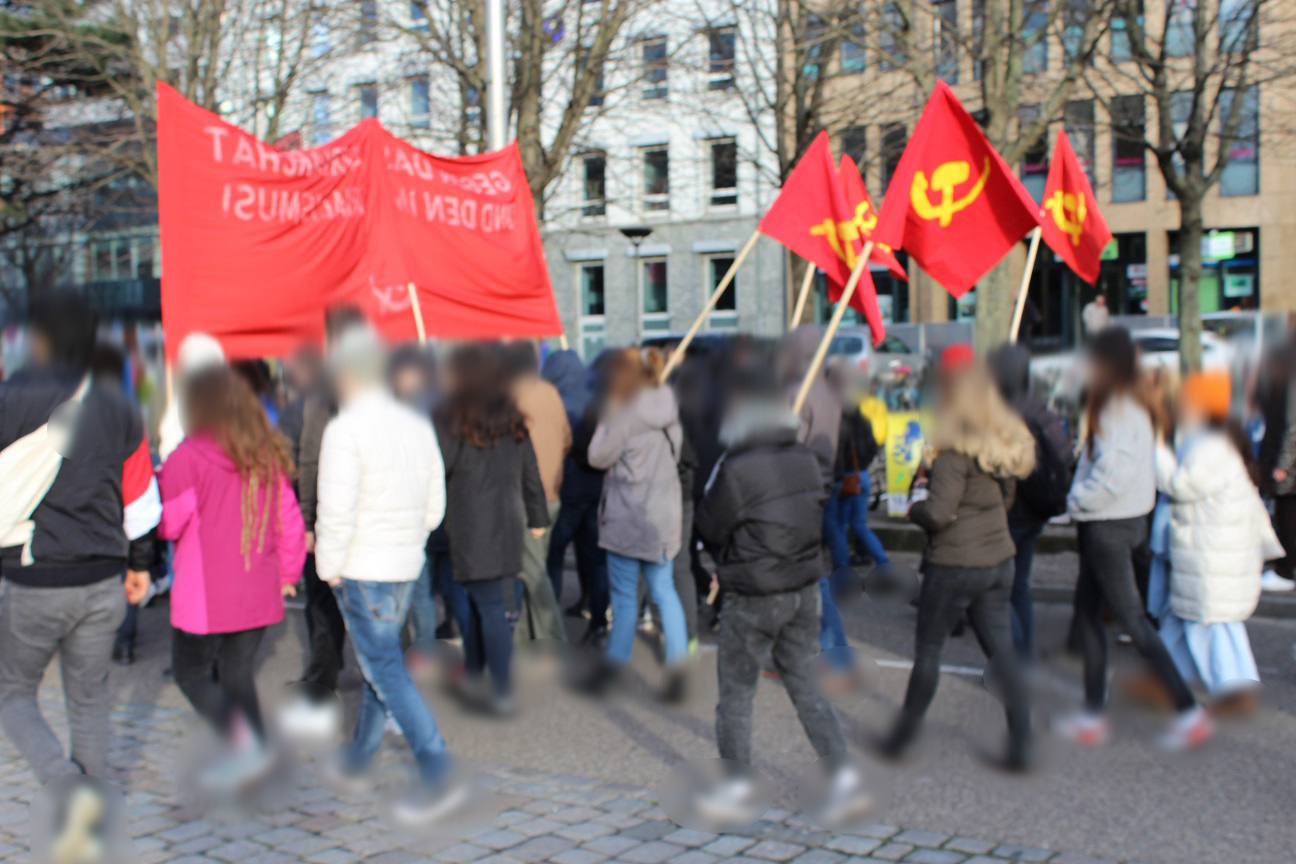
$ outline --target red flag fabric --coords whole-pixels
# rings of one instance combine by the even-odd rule
[[[840,297],[866,241],[856,220],[855,209],[848,202],[831,153],[827,133],[821,131],[786,180],[778,196],[757,227],[759,231],[777,240],[790,250],[823,270],[828,280],[829,299],[835,303]],[[875,345],[885,337],[885,329],[871,277],[865,267],[850,305],[865,316]]]
[[[849,155],[843,155],[838,171],[847,201],[854,209],[854,220],[864,241],[871,239],[878,220],[878,216],[857,165]],[[887,244],[876,244],[870,256],[870,261],[883,266],[897,279],[907,282],[907,273],[896,258],[892,249]]]
[[[1099,276],[1102,252],[1113,236],[1097,207],[1097,202],[1087,177],[1064,131],[1060,131],[1057,138],[1044,193],[1041,237],[1059,258],[1087,283],[1095,284]]]
[[[953,296],[961,297],[1029,231],[1039,224],[1038,207],[945,82],[938,82],[894,173],[874,233],[874,240],[904,251]]]
[[[387,338],[408,339],[417,335],[407,285],[414,282],[428,335],[455,339],[544,336],[562,333],[529,192],[516,145],[479,156],[446,158],[429,155],[394,137],[374,120],[365,120],[332,143],[306,150],[284,151],[268,145],[189,102],[167,84],[157,84],[159,208],[163,268],[162,311],[168,357],[190,331],[211,332],[230,357],[281,355],[322,336],[324,309],[336,303],[355,303]]]

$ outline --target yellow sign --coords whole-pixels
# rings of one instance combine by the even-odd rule
[[[1073,246],[1078,246],[1087,214],[1085,198],[1083,193],[1076,195],[1057,190],[1042,204],[1044,208],[1051,211],[1055,223],[1061,231],[1069,235]]]
[[[971,205],[983,191],[990,174],[990,159],[986,156],[981,174],[968,192],[959,198],[955,198],[955,189],[969,181],[972,167],[966,161],[955,161],[943,163],[932,172],[931,181],[921,170],[915,173],[911,187],[911,201],[914,211],[925,220],[938,220],[941,227],[947,227],[955,214]],[[940,202],[933,205],[930,196],[931,189],[940,193]]]
[[[907,510],[910,488],[922,458],[925,441],[924,425],[919,412],[894,412],[889,415],[887,423],[886,456],[887,510],[889,516],[903,517]]]

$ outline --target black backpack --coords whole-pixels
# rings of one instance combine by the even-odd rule
[[[1034,471],[1017,485],[1017,498],[1023,508],[1033,515],[1046,520],[1065,513],[1067,509],[1067,498],[1072,480],[1073,462],[1068,439],[1056,414],[1042,408],[1031,416],[1022,417],[1035,440],[1036,464]]]

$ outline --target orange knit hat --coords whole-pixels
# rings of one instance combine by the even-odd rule
[[[1191,373],[1184,378],[1181,390],[1181,398],[1187,403],[1192,405],[1212,419],[1222,419],[1228,417],[1231,395],[1231,384],[1229,374],[1222,370],[1211,370]]]

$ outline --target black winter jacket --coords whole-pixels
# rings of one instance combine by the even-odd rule
[[[527,528],[548,527],[548,510],[534,451],[529,437],[519,442],[507,434],[489,448],[479,449],[439,422],[437,432],[446,471],[447,502],[444,526],[448,538],[453,578],[460,583],[477,582],[516,576],[522,569],[524,532]]]
[[[821,575],[822,514],[826,496],[816,455],[797,440],[796,428],[777,428],[756,433],[723,455],[695,513],[695,530],[718,561],[718,577],[722,590],[747,595],[767,595],[798,590],[815,582]]]
[[[867,473],[879,450],[879,445],[874,434],[872,424],[860,412],[857,407],[849,406],[843,412],[834,475],[835,481],[840,481],[845,474],[857,471]]]
[[[117,388],[91,384],[82,402],[71,449],[62,461],[54,482],[31,516],[34,526],[31,548],[34,565],[20,567],[21,546],[0,549],[5,580],[40,587],[78,587],[118,577],[125,568],[147,569],[153,561],[153,532],[129,542],[123,527],[123,464],[139,448],[144,432],[140,415]],[[55,408],[73,396],[82,378],[77,374],[62,374],[49,370],[23,370],[0,386],[0,450],[46,424]]]

